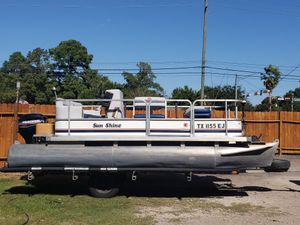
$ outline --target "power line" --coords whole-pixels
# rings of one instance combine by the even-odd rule
[[[200,66],[189,66],[185,67],[165,67],[155,68],[151,68],[152,71],[157,70],[177,70],[190,69],[203,68]],[[97,69],[95,70],[104,71],[139,71],[139,69],[137,68],[105,68],[103,69]]]
[[[198,75],[202,73],[201,72],[193,71],[191,72],[159,72],[154,74],[157,75],[161,75],[175,77],[195,77],[200,76]],[[223,73],[213,72],[207,71],[206,74],[208,74],[218,76],[225,76],[233,77],[237,74],[235,73]],[[260,76],[258,75],[249,74],[246,74],[242,75],[237,75],[240,77],[244,79],[251,79],[255,78],[255,79],[259,78],[260,80]],[[300,79],[300,77],[296,78],[292,77],[293,78],[286,77],[284,78],[282,78],[282,80],[286,80],[299,81]],[[121,73],[113,72],[108,72],[103,74],[104,75],[116,75],[120,76],[122,75]]]
[[[256,76],[260,78],[260,75],[263,74],[263,73],[259,71],[249,70],[244,70],[228,68],[218,67],[209,66],[205,66],[205,68],[215,70],[223,71],[236,72],[243,73],[247,73],[246,76],[248,76],[252,74],[259,74]],[[153,71],[168,70],[183,70],[196,69],[200,69],[203,67],[201,66],[195,65],[197,66],[178,67],[162,67],[154,68],[150,69]],[[139,71],[139,69],[135,68],[107,68],[103,69],[97,69],[95,70],[102,71],[121,71],[119,72],[128,71]],[[300,78],[300,75],[296,75],[292,74],[288,73],[290,74],[283,74],[284,77],[281,78],[283,79],[286,77],[293,78]],[[183,74],[189,71],[182,71],[179,73]],[[196,73],[200,73],[201,71],[197,72],[199,71],[192,71],[190,72]],[[175,73],[170,71],[167,73],[173,74]],[[244,76],[246,75],[242,74],[238,76]],[[156,72],[155,74],[160,74]],[[292,73],[294,71],[293,69]],[[206,72],[209,73],[209,72],[210,71]]]
[[[260,64],[256,63],[238,62],[229,61],[213,60],[208,60],[208,59],[205,61],[211,64],[216,64],[236,66],[249,67],[264,67],[271,63],[268,63]],[[197,59],[191,60],[193,59],[189,60],[176,60],[156,61],[150,61],[146,60],[145,62],[149,63],[150,64],[191,64],[200,63],[198,62],[202,60],[201,59]],[[108,65],[122,65],[135,64],[140,61],[145,61],[143,60],[138,60],[136,61],[123,61],[115,62],[95,61],[91,64]],[[291,69],[294,68],[294,65],[275,65],[281,68]],[[0,60],[0,62],[4,62],[4,60]]]
[[[213,60],[208,60],[206,61],[210,63],[211,64],[222,64],[229,65],[234,66],[232,65],[247,67],[264,67],[269,64],[271,63],[260,64],[254,63],[238,62],[227,61]],[[294,66],[292,65],[277,65],[278,67],[283,68],[294,68]]]
[[[295,75],[291,75],[291,73],[297,70],[300,66],[300,64],[296,66],[290,71],[286,74],[282,76],[293,76]],[[282,77],[281,78],[282,80]]]
[[[243,70],[230,68],[220,67],[209,66],[205,66],[205,68],[209,69],[225,71],[237,72],[244,73],[254,73],[259,74],[263,73],[261,71],[247,70]],[[202,66],[198,65],[194,65],[196,66],[177,67],[165,67],[151,68],[152,71],[161,70],[177,70],[196,69],[202,69]],[[95,70],[104,71],[139,71],[139,69],[137,68],[104,68],[102,69],[97,69]],[[287,74],[283,74],[286,75],[300,77],[299,75]]]
[[[120,65],[137,64],[137,62],[142,61],[144,61],[150,64],[192,64],[199,63],[200,59],[196,60],[188,60],[178,61],[174,60],[160,61],[155,61],[141,60],[133,61],[115,62],[103,62],[97,61],[92,63],[92,64],[111,65]]]
[[[229,65],[232,67],[238,66],[245,67],[265,67],[268,63],[264,64],[260,64],[241,62],[226,61],[214,60],[207,60],[205,61],[211,63],[209,64],[214,64]],[[150,64],[157,64],[161,65],[168,64],[192,64],[199,63],[200,59],[196,60],[184,60],[180,61],[176,60],[172,61],[173,60],[161,61],[146,61]],[[125,65],[134,64],[134,65],[139,61],[134,61],[114,62],[104,62],[96,61],[98,62],[94,62],[91,64],[104,65]],[[103,68],[101,69],[96,69],[99,70],[110,70],[112,69],[117,71],[118,70],[139,70],[136,68]],[[295,66],[289,65],[276,65],[281,68],[291,69],[295,69]],[[227,69],[229,69],[225,67],[219,67],[211,66],[213,69],[222,68],[222,70]],[[195,66],[189,66],[185,67],[182,67],[182,69],[187,68],[195,68]],[[0,64],[8,60],[0,60]],[[244,70],[239,69],[235,69],[239,72],[241,72]],[[196,68],[203,68],[199,65],[197,65]],[[151,70],[159,70],[159,68],[154,68]],[[175,68],[173,67],[166,67],[169,69]],[[257,74],[261,72],[255,71]],[[300,64],[296,67],[299,68]],[[291,72],[289,72],[288,74],[289,76]],[[228,68],[231,69],[232,70],[233,68]]]
[[[251,73],[261,73],[258,71],[252,71],[246,70],[242,70],[227,68],[216,67],[206,66],[206,68],[211,69],[221,70],[228,71],[236,72]]]

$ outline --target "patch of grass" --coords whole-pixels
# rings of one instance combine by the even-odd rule
[[[228,213],[234,213],[243,214],[257,212],[265,214],[274,214],[275,212],[274,210],[265,208],[263,206],[250,204],[251,203],[232,203],[231,205],[227,206],[223,204],[216,202],[208,200],[191,198],[185,199],[180,200],[172,198],[148,198],[146,199],[137,199],[136,201],[139,206],[143,208],[150,208],[154,209],[158,207],[164,208],[165,212],[172,214],[175,216],[179,215],[183,213],[189,213],[200,210],[210,212],[215,210],[219,210]]]
[[[225,210],[232,212],[239,213],[243,214],[244,213],[255,212],[262,211],[262,212],[266,209],[263,206],[255,205],[248,203],[233,203],[229,206],[225,207]]]
[[[60,186],[51,185],[47,188],[51,191],[43,193],[43,189],[34,188],[23,181],[16,178],[2,179],[0,181],[0,224],[24,224],[29,218],[29,224],[66,224],[95,224],[108,225],[139,224],[146,225],[154,223],[151,217],[138,217],[135,213],[136,209],[133,201],[124,197],[117,197],[109,199],[97,199],[89,196],[85,193],[72,196],[63,193],[59,193]],[[62,187],[63,189],[67,187]]]

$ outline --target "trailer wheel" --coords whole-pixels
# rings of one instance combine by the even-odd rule
[[[289,170],[290,166],[290,161],[281,159],[273,159],[273,161],[271,165],[271,166],[264,168],[265,172],[287,172]]]
[[[113,197],[117,195],[119,191],[118,183],[116,177],[112,175],[94,175],[90,177],[90,182],[89,191],[91,196],[98,198],[109,198]]]

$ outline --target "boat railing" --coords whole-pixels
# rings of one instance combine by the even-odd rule
[[[123,102],[121,103],[130,102],[135,102],[135,99],[65,99],[66,102],[68,107],[68,135],[72,134],[71,133],[71,103],[74,102],[82,103],[82,102],[86,103],[90,102],[92,103],[114,102],[112,101],[119,102]],[[99,105],[93,104],[89,105],[82,105],[82,107],[99,107]],[[147,127],[147,124],[146,125]]]
[[[238,107],[237,103],[242,103],[243,106],[246,103],[245,100],[231,99],[198,99],[193,102],[192,107],[193,111],[197,104],[201,103],[204,107],[216,107],[215,105],[211,106],[205,106],[206,105],[209,103],[224,103],[225,118],[225,134],[227,137],[228,133],[228,120],[230,117],[230,113],[228,103],[234,103],[234,105],[235,111],[234,109],[235,115],[234,114],[235,119],[238,119]],[[195,131],[196,130],[192,131],[195,132]],[[194,117],[193,120],[195,119]],[[243,112],[243,109],[242,110]]]
[[[191,136],[195,134],[195,129],[194,125],[196,119],[198,121],[204,120],[202,121],[214,120],[210,118],[209,119],[205,118],[195,118],[195,108],[201,103],[202,107],[211,110],[215,108],[220,108],[220,106],[214,103],[220,103],[224,104],[225,118],[219,118],[225,121],[225,134],[228,135],[228,123],[230,116],[229,103],[234,103],[235,113],[234,117],[237,121],[238,117],[238,107],[237,103],[245,103],[245,100],[227,99],[199,99],[192,102],[186,99],[165,99],[165,118],[151,118],[151,102],[152,104],[151,97],[147,99],[143,100],[145,104],[145,119],[146,135],[151,135],[151,121],[156,120],[163,120],[168,119],[167,113],[168,103],[173,104],[172,107],[177,107],[179,103],[181,107],[189,108],[190,112],[189,117],[185,117],[185,119],[189,120],[190,126],[190,134]],[[71,132],[71,108],[72,102],[77,102],[79,103],[84,102],[88,103],[89,102],[93,103],[100,102],[98,103],[105,102],[120,102],[124,103],[131,102],[134,106],[136,101],[135,99],[66,99],[64,100],[68,107],[68,136]],[[82,107],[100,107],[96,104],[92,104],[90,105],[82,105]],[[173,120],[179,120],[183,118],[170,118]],[[124,114],[122,120],[126,119]],[[114,118],[114,120],[118,120],[118,118]],[[183,107],[184,102],[186,104]],[[104,117],[100,119],[105,119]],[[134,108],[133,109],[134,114]]]
[[[187,99],[165,99],[165,118],[169,117],[167,115],[168,102],[169,103],[175,103],[175,108],[178,104],[179,103],[187,103],[188,105],[184,106],[188,108],[193,108],[193,105],[191,101]],[[151,109],[150,111],[152,101],[151,100],[149,101],[145,101],[146,105],[146,116],[147,120],[146,133],[147,135],[151,135],[151,128],[150,124],[151,118]],[[192,135],[193,134],[192,130],[194,130],[193,113],[193,111],[190,115],[189,119],[190,127],[190,135]],[[174,118],[175,121],[178,118]],[[163,120],[162,118],[161,120]]]

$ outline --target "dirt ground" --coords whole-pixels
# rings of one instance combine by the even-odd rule
[[[190,193],[187,197],[182,191],[180,197],[171,196],[169,200],[164,196],[160,196],[159,199],[151,199],[139,208],[139,213],[144,216],[150,216],[154,217],[156,224],[162,225],[173,224],[249,224],[299,224],[300,218],[300,172],[289,172],[284,174],[274,173],[260,173],[241,174],[236,176],[225,175],[211,176],[201,176],[196,178],[203,183],[208,182],[196,190],[192,191],[187,188],[183,191],[187,191]],[[177,202],[173,199],[177,197]]]
[[[180,182],[178,179],[178,192],[176,192],[173,186],[169,193],[166,189],[165,196],[161,195],[159,200],[160,204],[157,204],[154,199],[150,200],[150,204],[145,204],[141,206],[139,212],[142,216],[147,215],[154,217],[155,223],[159,225],[178,224],[187,224],[191,225],[196,224],[285,224],[300,224],[300,156],[294,156],[290,157],[284,157],[291,160],[292,165],[290,171],[286,173],[266,173],[262,171],[247,171],[247,173],[236,175],[207,175],[201,174],[195,176],[192,183],[183,190],[180,189]],[[160,187],[166,181],[166,180],[160,182]],[[177,201],[174,200],[177,194]],[[169,199],[165,198],[172,197]]]

